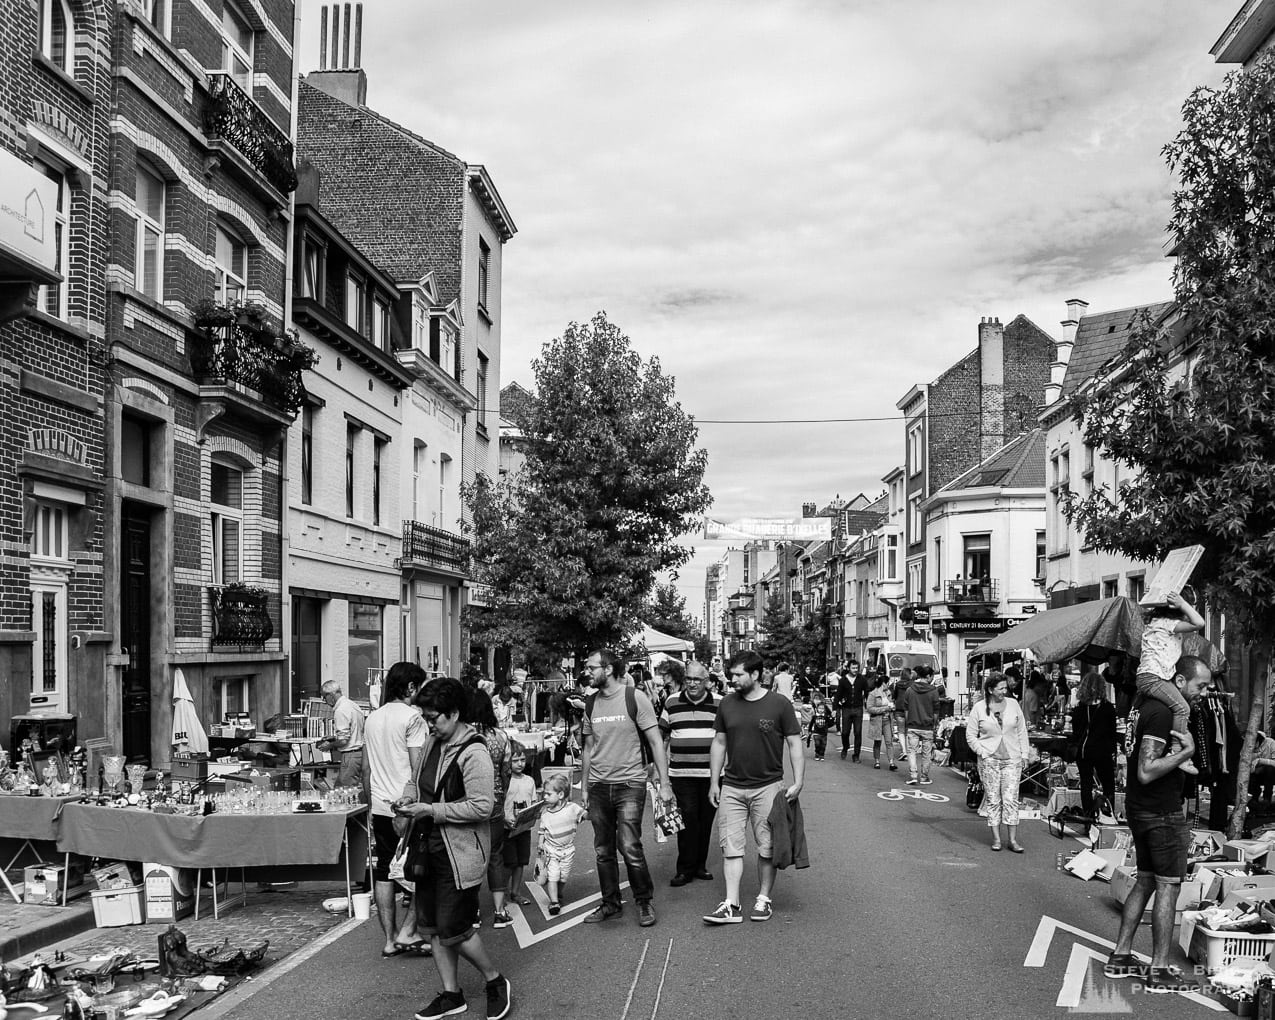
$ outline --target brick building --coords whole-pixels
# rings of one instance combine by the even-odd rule
[[[26,709],[33,651],[39,666],[32,682],[53,695],[48,704],[77,715],[81,740],[163,766],[170,758],[173,671],[183,666],[201,718],[245,708],[261,719],[282,708],[284,654],[280,645],[283,435],[297,405],[308,354],[282,332],[288,196],[295,184],[290,142],[293,6],[289,0],[92,4],[75,0],[4,3],[5,89],[3,132],[6,149],[38,159],[63,196],[57,219],[66,283],[38,297],[40,308],[0,332],[4,385],[15,385],[18,429],[4,440],[5,478],[23,477],[24,493],[0,490],[0,512],[6,515],[4,627],[18,639],[4,643],[14,679],[4,708],[10,715]]]
[[[403,339],[417,378],[404,411],[403,476],[421,480],[413,508],[404,509],[405,653],[427,667],[458,673],[466,653],[460,631],[460,613],[466,600],[475,598],[468,588],[468,543],[460,537],[463,515],[459,488],[482,473],[495,480],[500,468],[498,435],[501,322],[501,271],[503,246],[517,230],[485,167],[470,163],[366,107],[367,74],[358,67],[357,45],[352,63],[345,50],[342,69],[313,71],[300,82],[298,98],[298,151],[322,173],[324,214],[342,234],[414,300],[396,304],[390,329]],[[495,669],[494,650],[479,650],[489,674]]]

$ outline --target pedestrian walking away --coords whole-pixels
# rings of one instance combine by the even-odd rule
[[[930,666],[921,665],[915,668],[915,678],[912,684],[905,690],[901,701],[896,702],[896,713],[903,714],[907,737],[907,750],[910,772],[909,785],[931,785],[930,770],[933,751],[938,708],[938,693],[930,680],[934,672]]]
[[[685,826],[677,833],[678,849],[676,870],[670,884],[675,887],[685,885],[694,879],[713,880],[706,867],[716,808],[709,798],[711,749],[714,733],[714,722],[719,701],[708,689],[708,670],[701,662],[691,662],[686,668],[682,690],[667,700],[660,715],[659,726],[665,738],[670,782]]]
[[[417,928],[430,939],[435,967],[442,990],[415,1015],[417,1020],[433,1020],[467,1011],[467,1000],[459,982],[459,962],[463,957],[484,977],[488,1020],[500,1020],[510,1011],[510,983],[493,964],[473,923],[478,911],[479,892],[490,855],[490,824],[494,801],[494,769],[486,741],[469,723],[472,710],[468,693],[458,680],[436,677],[420,692],[418,699],[429,733],[417,782],[418,796],[414,802],[396,806],[396,812],[412,821],[412,851],[409,857],[416,880]]]
[[[776,876],[772,828],[769,819],[776,795],[795,802],[803,786],[805,762],[799,725],[792,702],[761,687],[762,659],[755,651],[743,651],[730,658],[727,671],[736,689],[722,700],[715,720],[710,765],[710,801],[719,808],[719,842],[722,849],[726,896],[714,911],[703,916],[706,923],[716,925],[739,923],[743,918],[740,890],[747,829],[751,829],[757,853],[759,889],[750,919],[762,923],[772,916],[771,896]],[[785,789],[783,783],[785,749],[793,775],[794,783]]]
[[[1174,713],[1164,701],[1140,692],[1130,713],[1126,735],[1127,758],[1126,809],[1135,852],[1137,878],[1124,903],[1115,947],[1103,970],[1112,979],[1138,977],[1147,992],[1177,992],[1194,990],[1195,985],[1186,979],[1181,969],[1169,964],[1179,886],[1186,873],[1190,828],[1183,811],[1184,776],[1179,767],[1194,754],[1194,741],[1188,732],[1172,730]],[[1198,702],[1212,678],[1207,664],[1194,656],[1184,656],[1176,663],[1172,682],[1179,695],[1189,706]],[[1133,954],[1133,942],[1152,895],[1152,953],[1149,967],[1144,968]]]
[[[1117,745],[1117,717],[1115,707],[1106,697],[1106,683],[1096,671],[1090,671],[1083,677],[1078,692],[1079,704],[1071,711],[1072,729],[1072,740],[1075,745],[1080,782],[1081,807],[1087,818],[1096,819],[1098,813],[1093,794],[1095,777],[1099,783],[1106,813],[1114,816],[1115,796],[1115,776]]]
[[[985,797],[978,813],[985,815],[992,832],[991,850],[999,852],[1002,848],[1000,827],[1005,826],[1011,852],[1020,853],[1024,851],[1017,839],[1019,812],[1018,797],[1022,771],[1029,754],[1028,719],[1020,704],[1007,695],[1008,682],[1001,672],[990,672],[983,682],[983,699],[972,707],[966,723],[966,737],[969,748],[977,755]]]
[[[619,914],[622,908],[617,854],[623,857],[642,927],[657,923],[652,901],[653,884],[641,839],[641,823],[645,807],[647,770],[643,748],[647,748],[657,772],[660,798],[669,803],[674,797],[669,781],[663,743],[651,701],[643,692],[625,685],[622,659],[606,649],[593,652],[585,664],[594,690],[584,710],[582,764],[585,804],[592,827],[602,903],[585,918],[585,923],[599,923]]]

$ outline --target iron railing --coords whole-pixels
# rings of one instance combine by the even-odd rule
[[[234,146],[271,185],[286,195],[295,190],[297,181],[292,144],[287,135],[260,109],[252,98],[226,73],[214,72],[209,74],[209,103],[205,111],[204,126],[210,138],[225,140]]]
[[[404,521],[402,544],[402,560],[405,565],[432,567],[468,576],[470,571],[470,541],[445,530],[427,525],[417,521]]]
[[[945,583],[946,599],[947,603],[962,603],[993,604],[999,602],[999,580],[986,578],[978,579],[971,578],[950,580]]]
[[[273,623],[269,614],[269,594],[260,590],[210,587],[208,591],[212,610],[213,628],[212,645],[229,645],[263,647],[273,634]]]
[[[290,337],[248,321],[227,322],[209,322],[190,332],[188,347],[193,375],[200,384],[235,384],[257,391],[268,405],[294,415],[304,401],[303,371],[315,362],[313,351]]]

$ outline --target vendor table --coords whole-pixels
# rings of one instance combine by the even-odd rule
[[[1024,784],[1030,784],[1044,791],[1048,790],[1049,763],[1043,757],[1047,755],[1070,760],[1067,736],[1050,732],[1029,731],[1028,738],[1030,743],[1039,753],[1041,757],[1025,766],[1022,773],[1020,787]]]
[[[256,868],[343,864],[348,900],[352,893],[350,869],[350,826],[367,836],[367,808],[363,806],[319,813],[175,815],[136,809],[70,804],[63,810],[57,842],[60,851],[132,861],[147,861],[200,871],[207,869],[240,869]],[[214,880],[214,917],[219,910]]]
[[[15,902],[21,902],[21,897],[7,876],[25,852],[29,851],[37,863],[43,862],[43,857],[34,847],[33,842],[56,843],[60,815],[63,809],[72,799],[63,797],[2,795],[0,799],[0,837],[22,841],[17,850],[0,874],[0,879]],[[65,907],[67,891],[64,879],[62,901]],[[69,853],[64,853],[64,866],[69,866]]]

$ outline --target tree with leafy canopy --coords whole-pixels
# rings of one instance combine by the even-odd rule
[[[757,649],[771,667],[785,661],[792,666],[802,666],[815,674],[822,673],[826,658],[826,647],[828,630],[826,614],[820,612],[801,624],[795,622],[791,611],[785,607],[778,595],[771,595],[757,628],[764,636]]]
[[[1163,151],[1176,180],[1169,231],[1176,238],[1175,303],[1170,316],[1138,322],[1127,348],[1077,400],[1087,441],[1137,471],[1117,495],[1103,490],[1069,501],[1069,514],[1097,547],[1148,560],[1162,558],[1171,548],[1199,543],[1206,553],[1194,577],[1212,609],[1225,613],[1228,627],[1244,637],[1264,671],[1236,698],[1241,719],[1248,714],[1230,830],[1233,837],[1242,832],[1255,736],[1262,727],[1272,675],[1272,640],[1275,635],[1275,278],[1271,270],[1275,249],[1275,64],[1269,56],[1254,67],[1229,74],[1222,88],[1197,87],[1183,106],[1184,128]]]
[[[679,592],[674,582],[656,583],[653,597],[648,604],[642,620],[652,628],[672,637],[689,640],[693,637],[694,629],[693,623],[686,617],[686,600]]]
[[[462,491],[470,513],[475,580],[486,588],[486,605],[469,611],[466,620],[475,641],[513,646],[529,659],[542,661],[617,644],[638,626],[659,572],[677,569],[691,554],[678,540],[693,528],[712,501],[703,480],[708,455],[697,446],[698,429],[676,400],[674,383],[655,358],[643,360],[631,347],[629,338],[600,311],[588,324],[570,323],[560,338],[549,341],[533,364],[536,392],[519,417],[527,448],[524,468],[501,482],[482,476]]]

